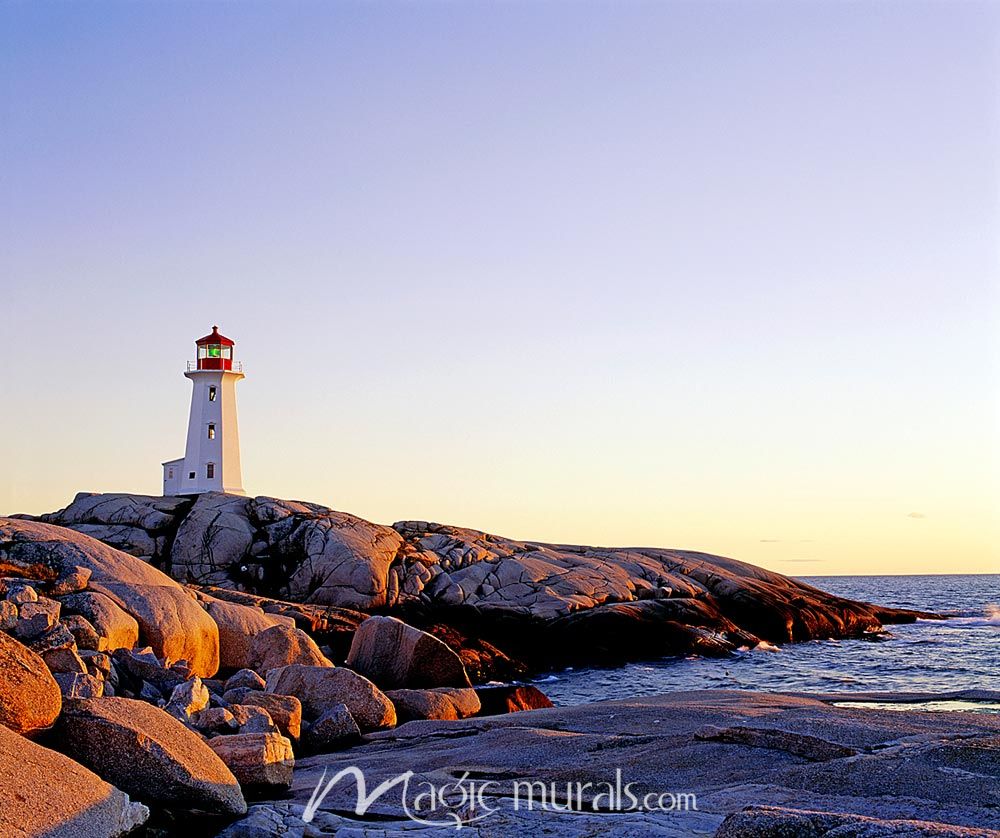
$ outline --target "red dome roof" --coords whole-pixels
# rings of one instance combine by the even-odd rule
[[[234,341],[220,334],[218,330],[218,326],[213,326],[212,333],[197,340],[195,345],[219,345],[234,346]]]

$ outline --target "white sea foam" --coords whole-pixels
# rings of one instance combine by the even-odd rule
[[[754,648],[754,651],[758,651],[777,652],[781,651],[781,648],[766,641],[761,640]]]

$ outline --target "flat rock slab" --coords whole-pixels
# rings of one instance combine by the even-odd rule
[[[254,835],[264,824],[279,825],[290,837],[304,834],[303,810],[322,779],[354,765],[364,774],[368,795],[378,784],[411,770],[409,801],[429,784],[439,788],[451,784],[450,800],[474,820],[462,834],[490,836],[542,831],[549,835],[712,835],[729,815],[760,806],[816,812],[859,821],[858,830],[837,835],[935,835],[931,832],[860,831],[885,822],[920,821],[941,827],[940,835],[979,835],[1000,825],[1000,715],[846,709],[809,698],[737,691],[704,691],[452,721],[417,721],[365,737],[365,744],[347,751],[301,759],[296,767],[291,800],[253,806],[243,832],[231,831],[223,835]],[[402,835],[431,830],[407,817],[401,787],[395,787],[373,802],[364,821],[354,815],[358,791],[352,778],[344,778],[331,788],[316,813],[310,830],[346,830],[353,835]],[[674,794],[673,811],[628,811],[628,797],[617,807],[599,793],[620,778],[641,801],[648,794]],[[527,783],[542,783],[566,811],[527,810],[523,803]],[[480,807],[462,809],[457,782],[488,784]],[[567,797],[567,788],[590,782],[587,792]],[[799,835],[789,831],[733,834]],[[692,793],[698,810],[682,800]]]

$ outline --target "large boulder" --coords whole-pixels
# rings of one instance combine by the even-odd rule
[[[405,689],[385,692],[396,708],[398,723],[414,720],[457,720],[475,715],[481,710],[481,704],[475,690],[471,688],[437,688],[435,689],[417,690]]]
[[[374,616],[364,621],[357,630],[345,664],[362,674],[384,689],[450,687],[471,687],[468,676],[458,655],[437,638],[391,617]]]
[[[294,763],[291,741],[277,733],[242,733],[237,735],[219,736],[208,740],[208,745],[230,769],[244,788],[272,787],[291,787]]]
[[[253,668],[251,662],[251,649],[257,635],[272,628],[279,626],[294,628],[294,620],[289,617],[267,614],[258,607],[238,604],[201,595],[206,610],[218,626],[220,642],[220,665],[223,670]]]
[[[68,757],[34,743],[0,726],[0,836],[44,836],[48,838],[114,838],[131,832],[147,820],[149,812],[145,806],[131,801],[127,795]]]
[[[65,528],[25,520],[0,518],[0,555],[5,565],[31,578],[53,581],[77,566],[91,570],[89,589],[106,595],[138,621],[141,634],[158,655],[173,660],[187,660],[194,674],[209,677],[219,669],[219,638],[216,624],[187,591],[160,571],[134,557],[114,549],[92,538]]]
[[[22,734],[51,726],[59,714],[62,704],[62,698],[59,686],[40,656],[6,634],[0,633],[0,725]]]
[[[396,724],[396,713],[392,703],[378,687],[366,678],[346,668],[291,665],[268,672],[266,692],[297,697],[301,702],[304,716],[311,721],[317,719],[328,709],[340,703],[344,703],[362,731],[368,731],[391,727]]]
[[[273,627],[259,633],[253,638],[247,661],[247,667],[261,674],[266,674],[269,670],[292,664],[300,664],[310,666],[333,666],[309,635],[300,629],[282,625]]]
[[[235,777],[213,751],[194,733],[164,711],[142,701],[123,698],[100,698],[67,702],[57,726],[54,741],[64,752],[136,798],[145,802],[171,806],[183,806],[226,814],[240,814],[246,812],[246,804]]]
[[[93,591],[83,591],[62,598],[63,611],[67,613],[81,616],[89,622],[98,635],[97,650],[102,651],[112,651],[120,648],[131,649],[137,644],[139,636],[139,626],[136,620],[106,595]]]

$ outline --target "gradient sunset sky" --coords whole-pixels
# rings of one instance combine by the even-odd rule
[[[191,387],[181,371],[213,323],[235,340],[248,374],[238,391],[246,491],[315,501],[377,521],[428,519],[525,538],[576,543],[678,547],[725,554],[790,574],[1000,572],[1000,248],[1000,4],[960,2],[360,3],[1,2],[0,10],[0,358],[0,514],[55,510],[81,491],[160,493],[161,461],[182,455]]]

